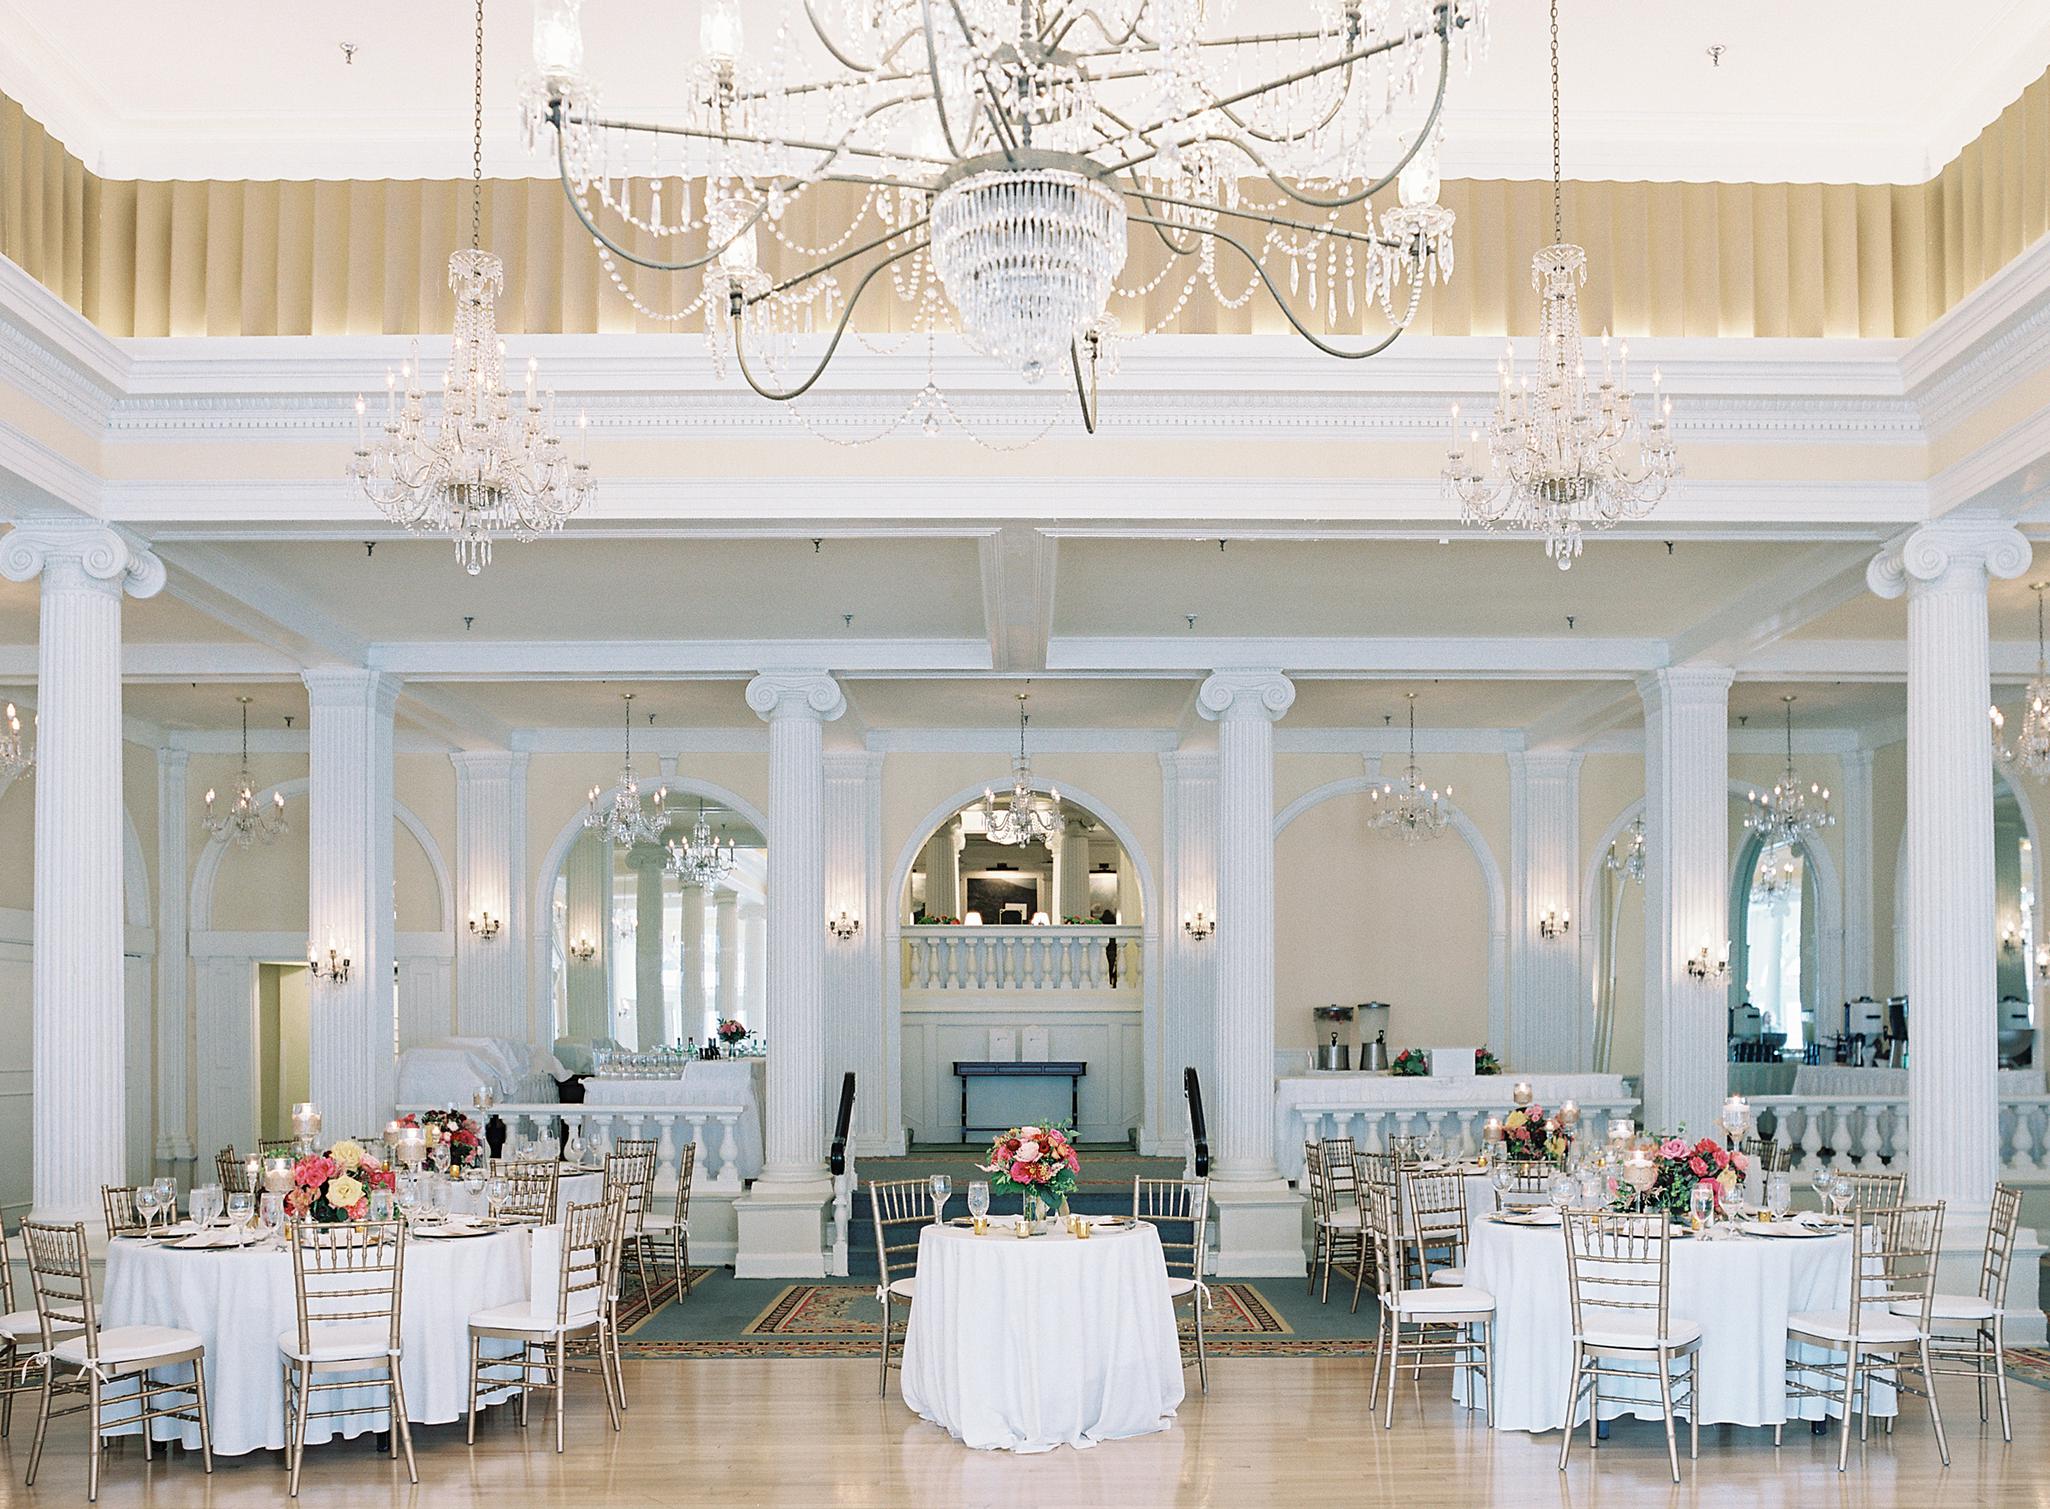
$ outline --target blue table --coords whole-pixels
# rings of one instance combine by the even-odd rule
[[[954,1061],[953,1072],[961,1081],[961,1141],[967,1144],[972,1134],[993,1135],[1019,1123],[1009,1120],[988,1125],[976,1125],[971,1122],[970,1085],[979,1080],[1005,1082],[1028,1080],[1067,1079],[1069,1086],[1071,1127],[1079,1125],[1079,1080],[1086,1075],[1086,1061]]]

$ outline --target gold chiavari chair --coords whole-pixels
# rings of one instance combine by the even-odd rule
[[[1690,1461],[1699,1457],[1699,1350],[1704,1332],[1699,1324],[1670,1316],[1670,1222],[1666,1214],[1632,1215],[1601,1211],[1566,1211],[1564,1217],[1569,1302],[1571,1307],[1574,1363],[1564,1421],[1559,1469],[1565,1471],[1580,1401],[1587,1397],[1589,1449],[1597,1448],[1601,1379],[1643,1381],[1648,1370],[1659,1386],[1672,1481],[1681,1482],[1674,1425],[1676,1410],[1685,1409],[1690,1423]]]
[[[1367,1194],[1379,1309],[1370,1413],[1378,1403],[1385,1366],[1388,1396],[1383,1429],[1392,1429],[1396,1380],[1406,1353],[1418,1379],[1426,1368],[1465,1374],[1470,1398],[1475,1396],[1475,1375],[1485,1382],[1491,1410],[1493,1367],[1492,1334],[1495,1300],[1487,1291],[1469,1287],[1407,1287],[1414,1236],[1402,1228],[1397,1202],[1386,1186],[1369,1180]]]
[[[623,1226],[624,1189],[615,1187],[597,1204],[569,1204],[563,1216],[557,1292],[553,1306],[537,1310],[528,1298],[471,1314],[468,1325],[470,1348],[467,1441],[474,1444],[481,1389],[517,1392],[521,1425],[525,1426],[530,1395],[539,1391],[553,1394],[556,1453],[564,1452],[569,1338],[588,1335],[596,1336],[609,1417],[615,1433],[621,1428],[619,1399],[615,1391],[618,1346],[612,1297]],[[511,1357],[484,1359],[482,1344],[489,1339],[510,1340],[519,1348]]]
[[[897,1306],[909,1307],[916,1298],[915,1268],[921,1231],[937,1217],[930,1182],[926,1178],[871,1182],[868,1186],[879,1267],[878,1297],[882,1312],[879,1393],[886,1394]]]
[[[1194,1320],[1195,1351],[1200,1390],[1207,1393],[1207,1353],[1203,1318],[1209,1293],[1203,1281],[1207,1254],[1208,1180],[1134,1178],[1133,1217],[1154,1224],[1159,1230],[1171,1300],[1174,1304],[1189,1303]]]
[[[1417,1135],[1391,1134],[1386,1141],[1386,1153],[1402,1165],[1414,1164],[1422,1160],[1425,1138]]]
[[[277,1337],[286,1383],[288,1495],[297,1497],[309,1420],[365,1414],[363,1404],[313,1410],[314,1395],[376,1388],[385,1390],[393,1456],[404,1454],[410,1482],[418,1483],[402,1382],[400,1308],[407,1235],[402,1221],[325,1224],[302,1220],[290,1226],[297,1325]]]
[[[1341,1230],[1351,1230],[1354,1252],[1351,1258],[1355,1282],[1351,1311],[1356,1313],[1366,1278],[1368,1260],[1364,1251],[1367,1235],[1366,1209],[1361,1192],[1362,1175],[1359,1150],[1350,1138],[1331,1138],[1322,1142],[1323,1164],[1329,1195],[1329,1206],[1335,1226]]]
[[[1840,1171],[1836,1178],[1851,1184],[1853,1209],[1862,1217],[1900,1209],[1905,1202],[1906,1174],[1875,1171]]]
[[[1987,1385],[1996,1387],[2003,1441],[2012,1441],[2005,1367],[2004,1306],[2012,1270],[2022,1193],[2016,1187],[1999,1184],[1991,1208],[1977,1295],[1935,1294],[1929,1305],[1929,1355],[1935,1363],[1934,1374],[1974,1378],[1982,1423],[1988,1419]],[[1911,1319],[1917,1312],[1917,1301],[1910,1299],[1890,1305],[1892,1313]]]
[[[492,1174],[507,1180],[507,1192],[500,1204],[500,1218],[523,1224],[540,1225],[551,1224],[556,1220],[559,1184],[559,1164],[553,1160],[538,1162],[500,1160],[492,1165]]]
[[[1305,1144],[1305,1182],[1309,1189],[1313,1221],[1313,1247],[1308,1276],[1308,1292],[1316,1293],[1322,1283],[1322,1302],[1327,1302],[1332,1268],[1352,1267],[1357,1294],[1359,1273],[1365,1262],[1363,1247],[1365,1238],[1362,1211],[1357,1204],[1341,1210],[1335,1203],[1324,1147],[1315,1142]]]
[[[1550,1163],[1532,1160],[1512,1160],[1508,1166],[1510,1171],[1507,1183],[1494,1185],[1494,1206],[1496,1210],[1523,1210],[1550,1204],[1549,1185],[1560,1169]]]
[[[101,1186],[105,1234],[110,1241],[118,1237],[140,1234],[144,1229],[142,1219],[135,1206],[133,1188],[125,1186]]]
[[[622,1286],[625,1263],[631,1262],[642,1305],[652,1308],[655,1300],[651,1275],[652,1258],[646,1244],[645,1218],[652,1199],[656,1168],[656,1145],[651,1142],[620,1140],[605,1161],[604,1189],[608,1192],[617,1188],[624,1195],[622,1239]]]
[[[644,1217],[644,1237],[654,1262],[669,1264],[676,1296],[679,1302],[691,1292],[688,1219],[697,1148],[696,1141],[685,1143],[679,1160],[673,1213],[651,1212]]]
[[[1748,1160],[1756,1166],[1762,1175],[1790,1173],[1791,1164],[1791,1149],[1772,1138],[1745,1136],[1742,1141],[1740,1148]]]
[[[229,1194],[240,1193],[254,1194],[258,1192],[253,1186],[245,1157],[237,1152],[232,1144],[221,1149],[216,1156],[217,1179],[221,1185],[224,1197]]]
[[[1415,1171],[1408,1174],[1407,1189],[1410,1199],[1408,1222],[1416,1237],[1416,1250],[1426,1285],[1458,1287],[1466,1282],[1465,1270],[1470,1238],[1464,1176],[1456,1173]]]
[[[206,1393],[204,1341],[197,1333],[177,1328],[148,1325],[100,1327],[92,1289],[84,1223],[58,1225],[25,1221],[21,1227],[36,1304],[42,1356],[38,1418],[25,1484],[34,1486],[50,1420],[84,1410],[89,1420],[88,1500],[96,1501],[104,1432],[113,1427],[141,1425],[146,1459],[151,1453],[151,1421],[166,1419],[197,1426],[205,1472],[212,1473],[211,1442]],[[186,1366],[193,1368],[192,1382],[159,1382],[151,1376],[155,1369]],[[135,1379],[136,1391],[111,1401],[103,1397],[108,1384]],[[84,1401],[54,1408],[56,1400],[83,1394]]]
[[[1878,1373],[1898,1391],[1925,1397],[1944,1466],[1950,1463],[1932,1373],[1929,1337],[1945,1205],[1940,1202],[1878,1211],[1870,1227],[1874,1239],[1864,1241],[1862,1224],[1851,1246],[1850,1304],[1845,1311],[1795,1313],[1789,1317],[1785,1392],[1787,1399],[1836,1399],[1842,1408],[1839,1472],[1846,1470],[1853,1410],[1861,1409],[1860,1438],[1869,1430],[1871,1379]],[[1832,1361],[1800,1360],[1792,1354],[1796,1344],[1832,1353]],[[1908,1382],[1909,1373],[1920,1375],[1920,1386]],[[1775,1446],[1780,1442],[1781,1428],[1775,1426]]]
[[[9,1435],[15,1395],[40,1392],[42,1375],[48,1368],[48,1360],[38,1360],[42,1326],[38,1311],[33,1305],[18,1310],[8,1238],[0,1228],[0,1439]],[[62,1330],[60,1336],[74,1334],[68,1330]]]

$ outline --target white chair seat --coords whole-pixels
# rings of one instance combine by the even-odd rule
[[[200,1352],[205,1344],[198,1333],[177,1328],[146,1325],[103,1328],[98,1334],[98,1361],[103,1365],[118,1365],[153,1358]],[[81,1334],[55,1345],[52,1355],[58,1362],[83,1367],[88,1361],[87,1337]]]
[[[596,1309],[573,1314],[567,1322],[558,1322],[552,1309],[545,1313],[535,1312],[527,1301],[520,1300],[472,1313],[468,1324],[474,1329],[518,1332],[524,1334],[553,1336],[561,1331],[574,1331],[594,1326],[600,1318]]]
[[[1449,1267],[1435,1270],[1429,1276],[1429,1282],[1432,1286],[1445,1287],[1454,1287],[1463,1286],[1466,1281],[1466,1270],[1460,1267]]]
[[[1797,1312],[1789,1317],[1788,1325],[1790,1332],[1837,1342],[1848,1342],[1851,1333],[1848,1312]],[[1859,1341],[1886,1344],[1917,1341],[1921,1334],[1916,1325],[1889,1315],[1868,1311],[1860,1318]]]
[[[1933,1298],[1930,1313],[1931,1321],[1962,1322],[1990,1321],[1999,1313],[1997,1306],[1975,1295],[1955,1295],[1938,1293]],[[1919,1306],[1911,1301],[1900,1301],[1889,1307],[1892,1315],[1919,1318]],[[4,1329],[4,1321],[0,1321],[0,1329]]]
[[[1192,1277],[1170,1275],[1167,1280],[1168,1292],[1171,1299],[1181,1298],[1197,1291],[1199,1283]]]
[[[915,1298],[916,1288],[916,1276],[893,1279],[888,1286],[890,1294],[899,1298],[910,1300]]]
[[[1477,1288],[1459,1287],[1437,1287],[1401,1291],[1396,1297],[1397,1312],[1404,1316],[1422,1314],[1455,1314],[1492,1312],[1496,1301],[1489,1292]]]
[[[647,1233],[667,1233],[677,1230],[687,1230],[687,1221],[680,1227],[672,1215],[651,1215],[646,1217],[643,1223],[643,1230]]]
[[[1650,1316],[1602,1315],[1597,1323],[1575,1339],[1581,1343],[1596,1347],[1652,1351],[1663,1345],[1669,1350],[1679,1350],[1693,1347],[1701,1341],[1704,1331],[1699,1323],[1668,1317],[1668,1330],[1664,1337],[1657,1336]]]
[[[1341,1207],[1320,1218],[1320,1224],[1336,1229],[1349,1231],[1358,1230],[1361,1225],[1361,1213],[1357,1207]]]
[[[373,1322],[314,1323],[311,1348],[302,1352],[297,1328],[280,1332],[277,1339],[280,1352],[296,1361],[322,1363],[351,1361],[380,1362],[391,1352],[388,1325]]]
[[[32,1340],[40,1342],[41,1334],[39,1318],[36,1310],[0,1314],[0,1342],[11,1341],[25,1343]]]

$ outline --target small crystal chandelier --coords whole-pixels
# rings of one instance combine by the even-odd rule
[[[1761,851],[1752,884],[1752,895],[1777,910],[1785,907],[1800,890],[1800,869],[1792,847],[1775,845]]]
[[[1762,833],[1766,848],[1789,848],[1818,836],[1822,830],[1835,825],[1836,818],[1829,808],[1830,790],[1811,781],[1804,790],[1794,768],[1791,734],[1792,694],[1782,697],[1786,710],[1786,764],[1781,779],[1768,791],[1751,790],[1748,795],[1749,810],[1744,821],[1745,830]]]
[[[1551,25],[1554,242],[1533,258],[1532,283],[1541,300],[1536,377],[1516,375],[1513,342],[1499,363],[1495,411],[1487,426],[1462,432],[1458,406],[1452,409],[1451,446],[1443,476],[1447,493],[1459,504],[1463,522],[1541,535],[1549,558],[1565,571],[1582,552],[1582,532],[1644,517],[1657,505],[1680,470],[1670,433],[1671,402],[1660,394],[1661,374],[1654,368],[1649,412],[1640,418],[1629,382],[1627,342],[1622,343],[1613,366],[1606,331],[1601,338],[1601,381],[1591,390],[1577,297],[1588,267],[1584,248],[1564,242],[1561,179],[1557,0],[1551,0]]]
[[[1049,788],[1049,802],[1043,803],[1037,798],[1026,748],[1028,693],[1019,693],[1019,752],[1013,761],[1014,779],[1007,803],[1000,807],[992,789],[986,787],[982,807],[989,841],[1006,846],[1049,841],[1060,830],[1060,794],[1056,788]]]
[[[4,713],[4,726],[0,726],[0,787],[29,772],[35,764],[35,752],[24,744],[22,726],[15,704],[7,702]]]
[[[347,471],[379,509],[411,531],[448,534],[466,572],[475,576],[490,561],[493,538],[504,531],[523,541],[557,529],[588,500],[594,487],[587,461],[587,419],[579,415],[579,454],[573,462],[553,429],[553,394],[546,416],[537,393],[538,362],[530,357],[518,409],[505,382],[505,349],[496,327],[494,305],[505,281],[502,260],[481,249],[483,0],[477,0],[475,30],[471,246],[450,256],[449,283],[456,296],[450,362],[444,377],[439,421],[428,416],[418,349],[396,375],[388,372],[386,415],[375,438],[367,434],[364,398],[356,398],[357,445]]]
[[[224,812],[215,812],[217,792],[211,787],[204,793],[204,809],[201,826],[215,838],[226,838],[246,848],[256,842],[271,843],[288,830],[284,814],[285,800],[282,794],[274,791],[267,807],[259,803],[249,767],[248,744],[248,708],[253,699],[245,695],[237,698],[241,708],[241,764],[232,799]]]
[[[1997,705],[1990,709],[1996,758],[2004,765],[2017,768],[2039,781],[2050,780],[2050,666],[2046,666],[2044,643],[2044,594],[2050,582],[2031,583],[2037,603],[2039,654],[2036,671],[2025,691],[2026,707],[2019,738],[2015,745],[2009,746],[2003,738],[2005,719]]]
[[[687,886],[711,888],[733,871],[737,849],[722,829],[715,837],[706,817],[704,805],[701,799],[696,819],[687,840],[670,840],[668,844],[669,857],[664,869]]]
[[[583,827],[599,831],[604,839],[623,849],[638,843],[659,843],[666,830],[666,788],[658,789],[644,807],[631,759],[631,706],[635,693],[625,693],[625,740],[622,776],[609,804],[600,804],[601,788],[594,785],[589,792]]]
[[[1641,812],[1633,820],[1624,834],[1611,844],[1604,859],[1605,868],[1612,873],[1620,874],[1626,883],[1644,884],[1647,859],[1644,819]]]
[[[1372,831],[1399,837],[1406,843],[1416,843],[1436,836],[1450,823],[1451,786],[1440,791],[1425,785],[1421,779],[1415,753],[1415,693],[1407,693],[1409,757],[1402,781],[1370,788],[1369,794],[1376,806],[1367,823]]]

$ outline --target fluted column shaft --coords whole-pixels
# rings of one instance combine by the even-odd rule
[[[1058,922],[1067,917],[1088,917],[1090,910],[1090,842],[1087,825],[1077,820],[1070,820],[1064,825],[1055,857],[1053,920]]]
[[[1686,666],[1658,670],[1637,684],[1645,713],[1646,839],[1645,922],[1645,1122],[1659,1132],[1686,1130],[1695,1136],[1711,1134],[1727,1085],[1727,981],[1690,977],[1686,964],[1706,947],[1711,962],[1722,959],[1728,939],[1728,691],[1734,676],[1727,666]]]
[[[648,845],[634,850],[636,917],[635,946],[636,991],[636,1046],[646,1051],[668,1041],[663,984],[663,868],[666,852]],[[683,897],[683,912],[687,925],[694,899],[699,901],[698,912],[702,916],[701,899],[686,887]],[[690,963],[687,959],[684,975],[686,985],[690,977]]]
[[[709,941],[708,936],[705,893],[697,887],[684,887],[681,894],[680,954],[681,958],[681,1016],[689,1035],[705,1034],[707,1019],[715,1004],[707,996],[705,977]],[[750,1020],[749,1027],[759,1029],[762,1023]]]
[[[1218,916],[1217,841],[1218,758],[1208,752],[1174,751],[1162,754],[1165,855],[1162,889],[1164,904],[1156,924],[1167,964],[1164,999],[1173,1004],[1163,1014],[1159,1096],[1153,1122],[1163,1152],[1178,1151],[1189,1129],[1182,1070],[1195,1066],[1209,1111],[1216,1093],[1218,1044],[1214,1024],[1216,938],[1196,938],[1182,925],[1200,911],[1207,921]]]
[[[1273,1147],[1274,1044],[1274,894],[1273,725],[1294,702],[1294,686],[1277,671],[1216,672],[1203,683],[1198,695],[1198,711],[1218,723],[1216,999],[1216,1097],[1213,1114],[1214,1177],[1222,1181],[1271,1181],[1280,1178]]]
[[[0,541],[0,573],[19,583],[40,576],[37,707],[32,995],[32,1197],[37,1219],[73,1221],[98,1215],[100,1185],[129,1182],[126,1130],[131,1088],[125,1083],[121,676],[121,622],[123,593],[147,598],[163,587],[163,564],[127,536],[90,520],[22,523]]]
[[[601,1041],[612,1036],[611,1010],[607,985],[607,971],[613,937],[611,929],[613,850],[608,842],[588,833],[574,842],[565,865],[565,1001],[566,1037],[579,1042]],[[580,940],[587,940],[596,950],[588,960],[580,959],[574,951]]]
[[[309,1093],[325,1117],[323,1133],[336,1138],[377,1134],[391,1116],[395,1086],[393,843],[393,715],[400,683],[389,674],[350,666],[305,671],[311,713],[308,781],[309,919],[310,948],[324,965],[331,946],[351,963],[348,979],[311,981]]]
[[[763,1020],[767,1001],[766,960],[767,946],[766,909],[763,903],[749,900],[738,907],[740,932],[741,970],[740,1004],[744,1020],[757,1023]]]
[[[1856,750],[1841,755],[1839,825],[1842,833],[1844,911],[1842,980],[1845,998],[1853,999],[1874,994],[1873,832],[1872,751]]]
[[[770,758],[767,905],[767,1016],[763,1027],[769,1044],[764,1182],[806,1183],[822,1177],[826,1139],[822,1084],[824,1070],[826,905],[825,893],[823,723],[844,713],[846,702],[835,680],[821,672],[772,672],[756,677],[747,688],[748,703],[769,725]]]
[[[1995,931],[1995,887],[1992,842],[1992,781],[1986,713],[1989,691],[1987,588],[1991,576],[2017,577],[2032,558],[2029,542],[2003,520],[1953,516],[1921,527],[1872,562],[1867,583],[1883,597],[1908,597],[1906,975],[1909,1010],[1909,1171],[1916,1200],[1944,1200],[1957,1215],[1988,1208],[1999,1169]]]
[[[1581,990],[1578,931],[1569,925],[1561,935],[1547,940],[1540,932],[1540,918],[1554,911],[1565,921],[1573,908],[1577,888],[1580,754],[1549,752],[1511,752],[1508,757],[1510,775],[1512,900],[1509,923],[1514,989],[1505,1054],[1508,1067],[1517,1072],[1568,1071],[1578,1068],[1581,1045],[1590,1041],[1591,1017]]]
[[[531,941],[525,887],[526,779],[528,756],[522,752],[457,752],[450,756],[456,772],[457,907],[461,918],[455,940],[457,1019],[461,1035],[525,1039],[553,1036],[545,1021],[537,1027],[527,987],[527,963]],[[486,914],[500,926],[496,937],[486,938],[470,929],[473,920],[481,927]]]
[[[741,1005],[741,944],[737,893],[723,889],[714,894],[712,908],[712,944],[716,965],[716,1010],[723,1019],[739,1016]],[[686,1035],[695,1035],[699,1026],[686,1014],[684,1021]]]
[[[962,912],[958,867],[958,834],[954,820],[950,819],[930,838],[925,850],[926,895],[925,906],[928,915],[961,916]]]
[[[188,1173],[196,1152],[190,1132],[188,1084],[189,984],[188,927],[188,845],[192,822],[187,783],[189,756],[186,750],[166,748],[157,750],[158,796],[157,863],[158,868],[155,1038],[156,1062],[155,1159],[173,1177]]]

